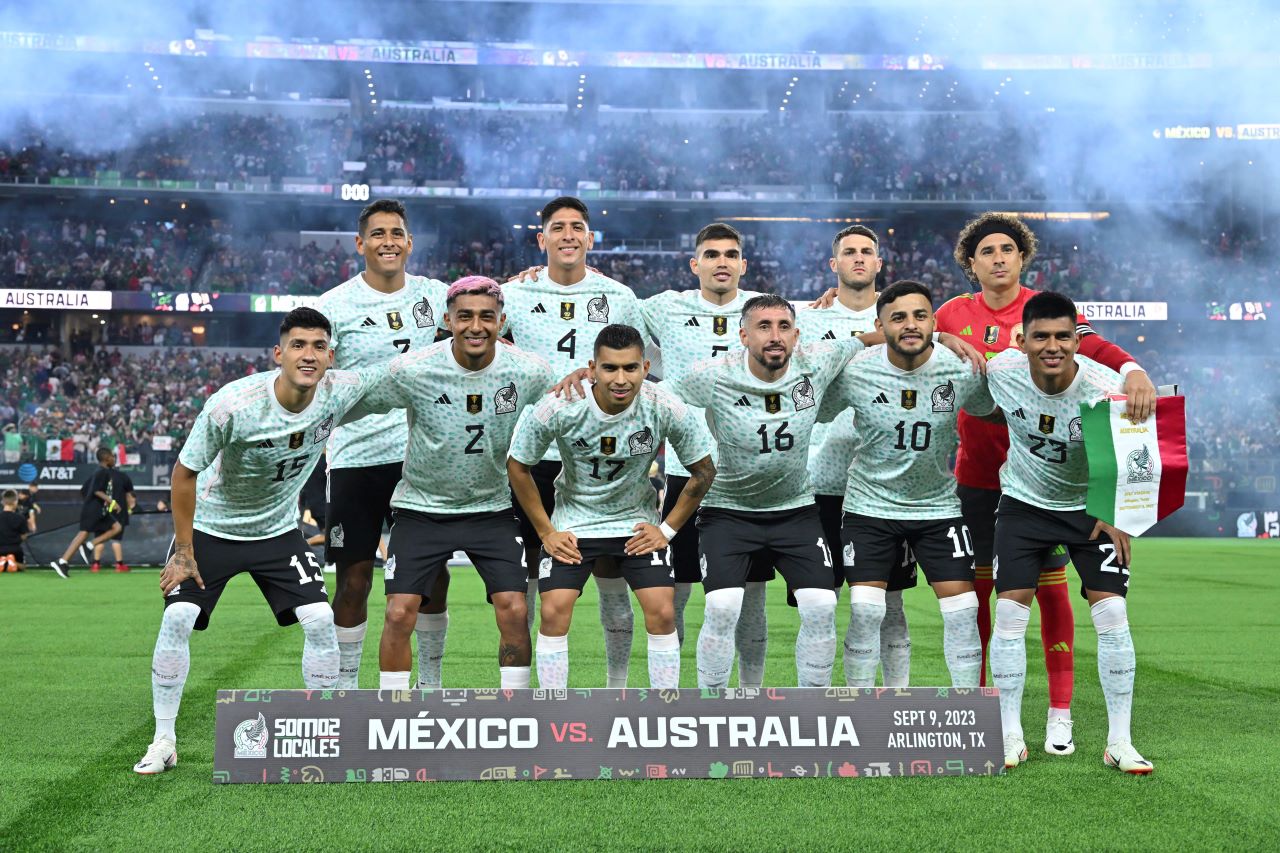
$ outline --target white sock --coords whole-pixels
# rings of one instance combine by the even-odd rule
[[[802,687],[830,687],[834,663],[836,643],[835,614],[836,599],[834,591],[829,588],[803,588],[794,591],[800,622],[795,651],[798,685]]]
[[[684,612],[692,593],[693,583],[675,583],[674,603],[675,625],[677,634],[682,645],[685,635]]]
[[[634,626],[634,617],[628,585],[624,578],[602,578],[596,577],[599,594],[599,612],[605,640],[607,687],[616,688],[626,687]]]
[[[532,633],[533,626],[537,615],[537,603],[538,581],[535,577],[527,580],[526,598],[527,614],[527,622],[528,630]]]
[[[699,687],[720,688],[727,686],[733,663],[735,629],[741,610],[744,592],[742,587],[715,590],[706,594],[704,619],[697,641],[696,658]]]
[[[665,635],[647,634],[648,640],[647,650],[650,685],[652,689],[675,689],[679,688],[680,664],[680,639],[675,631]]]
[[[334,626],[339,650],[339,672],[338,689],[358,689],[358,679],[362,655],[363,643],[367,630],[367,621],[354,627]]]
[[[1009,599],[997,599],[995,624],[989,650],[993,682],[1000,691],[1001,720],[1004,736],[1024,736],[1021,721],[1021,707],[1026,674],[1026,658],[1025,637],[1030,611],[1029,607]]]
[[[381,671],[379,681],[379,690],[385,690],[408,691],[410,688],[410,672],[406,671]]]
[[[882,670],[884,687],[907,687],[910,679],[911,642],[903,602],[903,590],[887,591],[885,599],[886,611],[880,627],[880,665]]]
[[[846,633],[843,656],[846,685],[852,687],[873,687],[875,682],[875,675],[881,651],[880,645],[881,625],[886,613],[886,591],[875,586],[855,585],[850,588],[850,620]]]
[[[745,688],[760,688],[763,682],[767,651],[768,632],[766,606],[767,583],[763,582],[747,582],[744,589],[743,604],[735,630],[735,643],[738,655],[739,686]]]
[[[175,739],[174,726],[190,665],[189,639],[201,611],[197,605],[187,602],[179,602],[165,607],[153,654],[152,674],[153,710],[156,721],[156,737],[165,736]]]
[[[442,688],[442,664],[449,621],[449,615],[446,611],[441,613],[419,613],[416,620],[415,635],[417,640],[418,688],[437,689]]]
[[[302,658],[302,671],[304,684],[308,689],[333,690],[338,682],[340,670],[340,651],[337,640],[332,609],[327,601],[308,604],[295,608],[295,614],[304,633],[304,644]]]
[[[1098,667],[1100,680],[1107,706],[1109,726],[1108,743],[1131,742],[1131,714],[1136,665],[1136,657],[1129,626],[1125,598],[1109,597],[1093,605],[1090,610],[1098,637]]]
[[[519,689],[529,688],[531,676],[531,666],[502,666],[500,670],[500,687],[504,689],[514,688]]]
[[[537,637],[535,659],[540,688],[547,689],[566,689],[569,666],[567,635],[552,637],[539,633]]]
[[[968,688],[979,686],[982,658],[981,644],[977,624],[978,600],[976,592],[972,591],[939,599],[939,605],[942,615],[944,656],[952,681],[952,686]]]

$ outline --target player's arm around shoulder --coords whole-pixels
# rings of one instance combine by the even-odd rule
[[[857,389],[865,375],[865,358],[876,357],[879,348],[874,347],[865,350],[843,367],[828,386],[824,395],[817,414],[817,423],[829,423],[835,421],[844,411],[855,407]]]
[[[1006,423],[1003,412],[996,404],[989,390],[987,373],[974,374],[961,359],[948,351],[944,350],[950,357],[948,365],[948,378],[955,390],[956,409],[962,409],[971,416],[995,424],[1002,425]]]
[[[736,357],[731,355],[724,357],[710,357],[695,361],[688,371],[678,379],[666,380],[662,383],[665,389],[687,404],[708,409],[714,398],[716,387],[727,371],[731,369]]]

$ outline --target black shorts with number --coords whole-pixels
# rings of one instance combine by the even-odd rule
[[[961,512],[965,523],[969,529],[974,548],[975,564],[979,567],[991,567],[994,554],[995,529],[997,509],[1001,496],[999,490],[972,487],[957,484],[956,492],[961,504]],[[1066,566],[1069,560],[1061,544],[1056,544],[1046,550],[1042,569],[1057,569]]]
[[[299,530],[295,529],[278,536],[263,540],[231,540],[195,530],[193,534],[193,555],[204,586],[203,590],[192,580],[184,581],[165,597],[165,606],[181,602],[194,603],[202,610],[195,625],[196,631],[205,629],[227,582],[236,575],[248,572],[258,585],[280,625],[285,626],[296,622],[295,607],[328,601],[322,567]]]
[[[753,558],[760,559],[781,572],[790,589],[831,588],[831,552],[824,540],[824,535],[816,504],[779,511],[745,511],[708,507],[700,507],[696,522],[699,532],[700,564],[703,585],[706,593],[723,588],[741,587],[749,580]]]
[[[625,553],[625,545],[630,537],[612,537],[608,538],[581,538],[577,540],[577,547],[582,558],[579,564],[566,564],[552,558],[543,549],[538,567],[539,593],[559,589],[574,589],[581,592],[598,558],[611,558],[616,562],[621,574],[632,590],[656,587],[672,587],[674,583],[673,570],[670,563],[670,548],[662,549],[647,555],[632,556]]]
[[[485,584],[488,601],[495,593],[508,592],[524,593],[528,586],[528,576],[517,521],[509,509],[490,512],[455,514],[431,514],[397,508],[388,548],[388,557],[384,569],[385,594],[417,594],[427,600],[437,578],[454,551],[463,550],[472,561]]]
[[[974,559],[969,535],[962,518],[919,520],[887,520],[847,512],[843,519],[842,538],[842,558],[844,574],[849,583],[886,582],[902,571],[904,542],[924,570],[927,579],[930,583],[974,580]]]
[[[699,535],[695,517],[687,522],[670,542],[671,561],[675,583],[702,583],[702,576],[700,566]],[[677,475],[667,475],[662,511],[662,517],[666,519],[690,478]],[[766,582],[773,579],[775,574],[772,564],[765,555],[756,555],[752,557],[747,582]]]
[[[844,522],[843,496],[817,495],[816,499],[826,540],[833,549],[838,545],[843,549],[842,531]],[[899,561],[888,581],[887,591],[899,591],[916,587],[918,582],[917,573],[917,563],[906,540],[902,540]],[[834,587],[841,588],[847,581],[842,559],[834,559],[833,575]],[[790,590],[788,604],[794,606],[794,601]]]
[[[552,460],[543,460],[531,467],[530,473],[538,490],[543,508],[549,518],[553,514],[555,493],[554,482],[562,469],[562,462]],[[534,544],[540,541],[537,531],[520,506],[513,493],[512,503],[519,526],[520,535],[524,543]]]
[[[1066,511],[1045,510],[1003,495],[1000,499],[995,530],[995,558],[993,576],[997,592],[1037,588],[1046,549],[1062,543],[1082,582],[1081,596],[1088,590],[1127,595],[1129,568],[1119,564],[1114,545],[1109,538],[1089,539],[1097,520],[1082,510]]]
[[[324,520],[327,524],[325,557],[327,562],[349,564],[375,559],[383,528],[393,523],[390,501],[402,474],[402,463],[397,462],[373,466],[329,470],[329,500]]]

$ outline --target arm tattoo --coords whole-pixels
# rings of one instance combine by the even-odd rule
[[[691,475],[684,489],[683,493],[696,500],[701,500],[706,494],[713,482],[716,474],[716,469],[710,458],[707,457],[687,467]]]

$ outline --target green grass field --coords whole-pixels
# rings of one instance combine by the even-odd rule
[[[1158,769],[1146,779],[1104,769],[1105,712],[1097,683],[1094,636],[1083,601],[1077,599],[1076,755],[1064,758],[1044,755],[1037,736],[1047,700],[1034,623],[1025,716],[1032,760],[1007,777],[840,780],[706,780],[275,786],[214,786],[211,782],[215,691],[220,688],[301,687],[299,630],[277,628],[252,582],[245,577],[228,588],[209,630],[192,640],[192,667],[178,724],[180,765],[161,777],[137,777],[130,769],[152,738],[149,665],[161,604],[154,570],[124,575],[75,573],[69,583],[46,571],[0,576],[1,603],[0,850],[73,849],[365,850],[439,848],[599,849],[970,848],[1039,849],[1272,849],[1280,844],[1277,725],[1280,678],[1275,652],[1280,624],[1280,547],[1271,541],[1157,540],[1137,542],[1130,612],[1139,664],[1134,723],[1135,743]],[[476,575],[456,570],[444,677],[448,686],[493,686],[496,682],[496,633]],[[922,587],[906,594],[914,645],[913,684],[946,684],[937,608],[930,590]],[[597,686],[603,682],[603,651],[591,586],[572,634],[572,685]],[[769,682],[795,683],[792,644],[796,623],[779,587],[771,589]],[[361,685],[376,687],[381,595],[374,594]],[[634,644],[632,683],[644,683],[643,639]],[[696,683],[692,649],[686,646],[682,684]],[[689,610],[691,633],[700,623],[701,595],[696,593]]]

